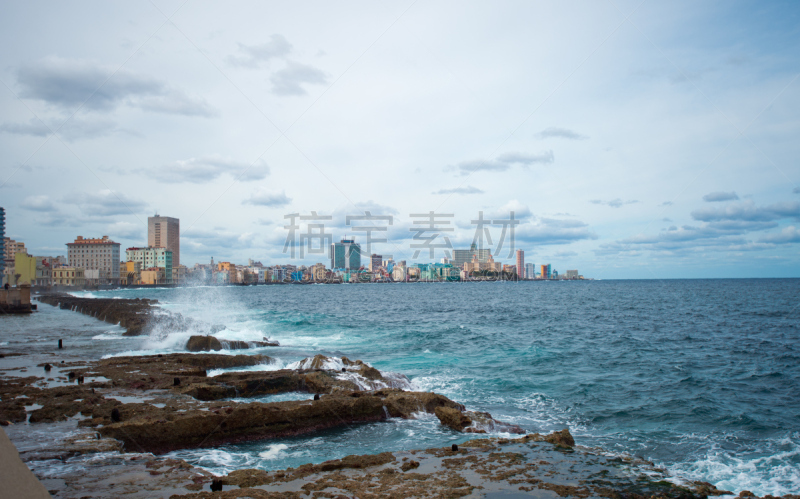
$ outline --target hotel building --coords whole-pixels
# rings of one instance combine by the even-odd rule
[[[112,241],[106,236],[99,238],[85,238],[79,235],[73,243],[67,243],[68,251],[68,261],[70,266],[83,269],[87,271],[98,270],[98,284],[119,284],[120,274],[120,244]]]

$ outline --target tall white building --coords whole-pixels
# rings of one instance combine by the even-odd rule
[[[535,279],[535,264],[533,263],[526,263],[525,265],[525,269],[524,273],[525,275],[524,279]]]
[[[73,243],[67,243],[68,249],[68,258],[69,266],[91,271],[98,270],[97,274],[98,284],[119,284],[120,272],[120,244],[112,241],[106,236],[99,238],[85,238],[79,235]]]
[[[180,229],[179,218],[163,217],[157,214],[152,217],[148,217],[148,246],[156,248],[165,248],[172,252],[172,264],[173,268],[177,268],[180,264]]]

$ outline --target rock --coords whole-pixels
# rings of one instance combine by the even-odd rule
[[[111,410],[111,421],[114,422],[119,422],[120,420],[120,414],[119,409],[115,408]]]
[[[221,491],[223,490],[223,484],[222,480],[218,479],[213,479],[210,485],[210,489],[212,492]]]
[[[217,351],[221,350],[222,346],[219,340],[213,336],[206,336],[193,335],[189,339],[186,345],[186,349],[191,352],[208,351],[212,350]]]
[[[550,443],[564,447],[574,447],[575,443],[573,438],[568,429],[565,428],[559,432],[554,431],[554,432],[544,437],[544,440]]]
[[[451,449],[452,452],[457,452],[459,449],[457,444],[452,444]]]
[[[410,460],[406,462],[401,466],[402,471],[405,472],[409,471],[409,470],[418,468],[420,464],[418,461],[412,460]]]
[[[472,425],[472,420],[461,411],[455,408],[445,407],[437,407],[435,410],[435,414],[442,424],[456,431],[460,432],[466,427]]]
[[[192,409],[178,413],[168,408],[158,409],[151,407],[146,412],[126,410],[125,420],[99,426],[98,431],[105,436],[118,439],[125,443],[126,448],[140,452],[165,453],[176,449],[206,447],[234,443],[286,437],[305,434],[356,423],[375,422],[385,419],[384,407],[395,416],[409,418],[421,410],[443,406],[458,407],[456,403],[440,395],[421,392],[400,392],[393,390],[383,390],[375,392],[354,392],[333,394],[314,402],[298,401],[242,404],[231,402],[222,408],[214,410]],[[96,421],[98,425],[109,420]]]

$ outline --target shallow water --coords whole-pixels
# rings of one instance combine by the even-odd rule
[[[800,280],[721,280],[618,281],[297,286],[219,287],[95,292],[94,296],[158,298],[163,308],[228,328],[216,335],[222,339],[256,341],[266,337],[280,341],[281,347],[250,350],[278,358],[278,363],[260,368],[275,369],[318,353],[364,360],[378,369],[408,375],[415,389],[437,391],[476,410],[491,412],[497,419],[519,424],[528,431],[547,432],[568,426],[579,444],[644,457],[682,477],[708,481],[724,489],[776,495],[800,491]],[[448,445],[468,439],[443,427],[429,416],[414,420],[352,426],[318,435],[171,454],[220,473],[239,467],[282,468],[355,454]],[[149,337],[125,338],[121,329],[75,313],[41,305],[38,315],[16,321],[17,336],[1,332],[0,342],[28,343],[35,349],[50,350],[59,336],[85,360],[110,355],[179,352],[192,332],[154,331]]]

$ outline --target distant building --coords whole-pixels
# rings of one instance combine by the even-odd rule
[[[121,284],[133,285],[141,283],[141,279],[142,263],[139,261],[128,261],[120,263],[120,276]]]
[[[333,243],[331,246],[331,269],[343,269],[358,270],[361,266],[361,249],[359,244],[353,239],[343,238],[340,243]]]
[[[31,285],[35,284],[36,278],[36,258],[24,252],[16,252],[15,257],[14,274],[16,278],[11,283],[18,286],[22,284],[26,284]]]
[[[565,278],[568,279],[578,279],[579,277],[578,270],[567,270],[565,273]]]
[[[163,217],[157,214],[152,217],[148,217],[148,246],[153,247],[163,247],[172,252],[173,267],[178,267],[180,264],[180,229],[179,218]]]
[[[0,246],[0,285],[4,285],[5,267],[5,243]],[[0,206],[0,241],[5,241],[5,213],[4,209]]]
[[[405,264],[401,262],[401,264],[394,265],[391,272],[392,278],[395,282],[402,282],[406,281],[407,276],[407,272]]]
[[[478,263],[487,263],[492,252],[488,249],[478,249],[476,245],[473,242],[469,250],[459,249],[453,249],[453,257],[450,263],[455,267],[463,269],[463,265],[466,263],[470,263],[473,261],[473,257],[477,257]]]
[[[327,275],[327,270],[324,264],[318,263],[311,267],[311,272],[313,281],[318,282],[325,282]]]
[[[551,264],[547,264],[545,265],[541,265],[541,278],[544,279],[550,279],[552,278],[551,269]]]
[[[138,262],[141,268],[140,279],[143,284],[173,284],[173,269],[174,265],[172,252],[166,248],[160,247],[132,247],[126,249],[126,262]],[[150,273],[145,276],[145,271],[150,271],[155,268],[160,268],[164,270],[161,274],[155,273]],[[153,279],[161,279],[157,282],[152,282]]]
[[[85,285],[84,269],[72,266],[68,266],[64,267],[55,268],[52,273],[54,285],[76,287],[81,287]]]
[[[16,241],[6,237],[3,238],[4,257],[4,278],[6,283],[14,284],[15,262],[15,256],[17,252],[27,253],[24,243]]]
[[[525,279],[535,279],[535,264],[531,263],[526,263],[525,266]]]
[[[516,250],[516,272],[519,279],[525,279],[524,272],[524,250]]]
[[[378,270],[382,265],[382,255],[372,254],[370,258],[369,268],[370,272],[374,272]]]
[[[85,238],[79,235],[73,243],[67,243],[69,265],[87,270],[99,270],[99,284],[119,284],[120,244],[113,241],[106,236],[99,238]]]
[[[149,285],[153,285],[164,284],[166,280],[166,273],[164,268],[158,267],[152,267],[141,271],[141,284]]]
[[[500,273],[503,269],[503,264],[499,262],[495,262],[491,254],[490,253],[486,262],[481,262],[477,254],[473,256],[472,262],[468,262],[463,265],[463,270],[468,277],[471,272],[482,272],[487,271]]]

